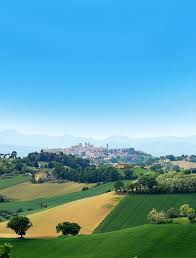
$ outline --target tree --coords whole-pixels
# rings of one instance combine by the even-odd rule
[[[65,167],[61,164],[56,164],[54,170],[54,174],[57,179],[65,179],[65,175],[66,171]]]
[[[70,236],[68,235],[76,236],[78,235],[81,228],[80,225],[76,224],[78,223],[62,222],[64,223],[59,223],[56,228],[57,232],[58,233],[62,232],[63,235]]]
[[[0,194],[0,203],[3,203],[8,201],[7,197],[3,195]]]
[[[178,213],[176,209],[172,207],[173,208],[170,208],[166,210],[166,214],[167,218],[170,218],[168,219],[173,218],[174,218],[178,217]]]
[[[25,235],[27,230],[31,227],[32,227],[32,224],[29,218],[27,217],[20,216],[16,216],[14,217],[8,222],[7,227],[12,229],[18,236],[19,234],[22,239],[24,235]]]
[[[132,181],[128,186],[127,189],[130,190],[132,191],[130,192],[135,192],[133,191],[137,192],[140,192],[141,190],[141,184],[137,181],[139,180],[134,180],[136,181]]]
[[[133,170],[129,169],[125,169],[124,172],[124,176],[126,180],[130,180],[134,178],[133,174]]]
[[[194,223],[196,220],[195,221],[196,217],[195,211],[191,206],[190,208],[189,204],[185,204],[181,206],[180,209],[180,215],[184,217],[187,217],[191,223]]]
[[[114,184],[115,192],[123,192],[125,189],[124,183],[122,181],[118,181]]]
[[[17,152],[16,151],[12,151],[12,152],[9,157],[9,159],[14,158],[12,159],[16,159],[17,156]]]
[[[156,178],[154,176],[150,175],[142,175],[144,176],[140,176],[138,179],[138,182],[146,189],[150,191],[152,191],[153,187],[156,186],[157,182],[156,184]]]
[[[148,219],[150,223],[155,224],[164,224],[168,222],[169,222],[166,217],[166,215],[163,211],[159,212],[157,210],[153,208],[149,213],[148,215]]]
[[[196,222],[195,218],[196,220],[196,214],[194,213],[191,214],[190,215],[189,213],[188,218],[191,223],[195,223]]]
[[[90,189],[86,186],[85,185],[82,189],[82,191],[86,191]]]
[[[186,169],[182,172],[185,174],[191,174],[191,169]]]
[[[179,172],[167,172],[169,173],[165,173],[162,175],[158,176],[156,180],[158,185],[158,190],[162,192],[174,193],[183,192],[196,192],[196,175],[194,174],[186,174]]]
[[[14,247],[9,243],[5,243],[1,245],[0,246],[0,258],[10,258],[11,256],[11,249]]]
[[[189,204],[185,204],[181,206],[180,209],[180,214],[182,217],[186,217],[190,215],[191,214],[193,214],[195,212],[193,208],[191,208]]]
[[[34,167],[37,168],[39,168],[39,164],[36,160],[34,163]]]
[[[132,182],[128,185],[127,189],[130,190],[132,191],[130,192],[134,192],[135,188],[135,184],[136,183]]]

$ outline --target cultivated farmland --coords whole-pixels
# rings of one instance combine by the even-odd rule
[[[33,227],[28,231],[27,237],[48,237],[57,236],[56,229],[56,225],[61,222],[66,221],[74,222],[78,223],[81,227],[81,234],[88,234],[92,233],[95,229],[103,220],[109,213],[113,207],[117,204],[121,197],[116,195],[112,192],[105,194],[73,202],[66,204],[30,215],[29,217],[33,224]],[[7,222],[3,222],[5,223],[0,223],[0,236],[7,236],[7,234],[11,234],[11,236],[15,236],[10,229],[6,229]]]
[[[181,161],[173,161],[172,163],[173,165],[177,165],[182,168],[187,169],[196,168],[196,162]]]
[[[29,181],[31,177],[29,176],[17,175],[19,176],[9,177],[11,178],[0,179],[0,190],[5,189],[12,186],[25,182]]]
[[[26,182],[24,183],[15,185],[7,188],[0,191],[0,194],[2,194],[6,196],[10,199],[21,200],[25,201],[26,200],[31,200],[35,199],[48,197],[76,192],[81,191],[81,189],[85,186],[90,187],[94,185],[90,184],[85,184],[74,182],[68,182],[59,184],[55,183],[32,184],[31,182]]]
[[[110,183],[102,184],[98,186],[90,188],[90,189],[86,191],[82,191],[66,194],[44,198],[39,198],[34,200],[26,201],[16,201],[12,202],[0,203],[0,210],[8,210],[15,211],[20,208],[24,209],[23,210],[23,214],[27,214],[36,212],[42,210],[41,205],[47,205],[46,209],[50,208],[74,201],[82,199],[99,195],[111,190],[115,187],[113,187],[114,183],[112,182]],[[31,209],[31,211],[27,210]]]
[[[106,232],[133,227],[149,223],[148,222],[147,215],[152,208],[155,208],[159,210],[164,210],[171,207],[179,207],[180,205],[188,203],[192,207],[196,208],[196,193],[190,194],[146,194],[130,195],[124,198],[119,204],[109,215],[99,226],[94,232]]]

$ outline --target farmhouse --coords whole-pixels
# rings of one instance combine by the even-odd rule
[[[114,166],[118,169],[127,169],[131,167],[131,165],[126,163],[118,163],[118,164]]]

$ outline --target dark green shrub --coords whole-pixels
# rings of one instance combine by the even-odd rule
[[[20,208],[16,210],[16,213],[22,213],[24,211],[22,210],[24,209]]]
[[[28,208],[27,211],[31,211],[35,209],[32,208]]]

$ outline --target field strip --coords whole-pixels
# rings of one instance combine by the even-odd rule
[[[110,192],[97,196],[79,200],[52,208],[44,211],[33,214],[28,216],[33,223],[33,227],[27,232],[27,237],[31,238],[46,237],[53,237],[58,235],[56,232],[56,225],[64,221],[77,222],[81,227],[81,234],[91,234],[97,227],[106,217],[110,212],[118,203],[122,197],[117,195],[113,192]],[[0,225],[0,237],[17,237],[11,230],[6,227],[7,222],[2,222]]]
[[[181,168],[188,169],[196,168],[196,162],[181,161],[173,161],[172,163],[173,165],[177,165]]]
[[[81,189],[85,186],[91,187],[94,185],[92,184],[87,184],[79,183],[68,181],[69,182],[59,184],[55,183],[31,184],[33,183],[27,182],[23,183],[12,186],[2,190],[0,190],[0,194],[7,196],[10,199],[26,201],[41,198],[45,198],[53,196],[56,196],[69,193],[81,191]]]

